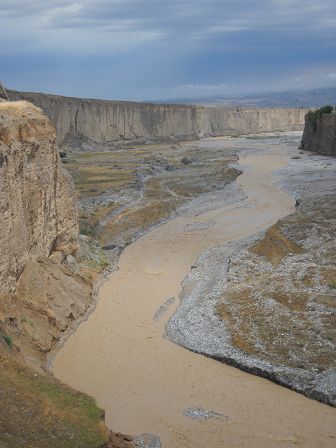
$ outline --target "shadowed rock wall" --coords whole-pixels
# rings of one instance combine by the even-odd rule
[[[139,142],[165,140],[178,140],[197,139],[203,137],[255,132],[267,132],[303,129],[305,110],[299,109],[254,109],[211,107],[207,107],[192,105],[176,105],[96,100],[73,98],[46,94],[8,91],[11,100],[25,99],[42,108],[56,128],[58,143],[62,145],[68,144],[90,150],[96,146],[111,146],[115,143],[125,141]]]
[[[330,114],[323,114],[315,120],[313,120],[306,114],[304,131],[301,143],[302,149],[316,151],[323,154],[336,155],[336,113]]]

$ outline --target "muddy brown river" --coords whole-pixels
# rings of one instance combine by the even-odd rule
[[[268,381],[181,348],[163,337],[165,323],[178,304],[177,299],[158,322],[152,318],[162,304],[172,297],[178,298],[182,280],[201,251],[212,246],[251,235],[270,226],[293,210],[293,201],[275,185],[276,178],[271,172],[286,165],[289,155],[276,148],[261,154],[247,154],[241,157],[240,162],[250,168],[236,180],[248,195],[247,199],[221,208],[187,217],[179,217],[151,231],[125,249],[119,260],[119,270],[112,273],[100,289],[96,309],[68,340],[58,353],[53,364],[53,371],[57,378],[77,389],[91,395],[106,412],[106,423],[113,430],[131,434],[152,433],[159,435],[164,448],[276,447],[334,447],[336,443],[336,416],[335,409],[306,398],[301,395]],[[184,415],[184,411],[192,406],[220,413],[222,417],[202,420],[192,419]],[[195,231],[187,231],[191,226]]]

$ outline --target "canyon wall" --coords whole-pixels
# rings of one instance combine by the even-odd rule
[[[36,93],[8,91],[11,100],[25,99],[42,108],[56,128],[58,145],[69,145],[75,148],[90,149],[106,147],[112,147],[115,143],[126,142],[139,142],[167,140],[177,141],[214,136],[256,132],[271,132],[291,130],[303,130],[305,111],[301,109],[253,109],[243,108],[209,107],[190,105],[176,105],[97,100],[83,99]]]
[[[307,111],[302,109],[293,109],[271,108],[267,109],[245,108],[235,108],[231,109],[220,107],[210,107],[208,108],[203,108],[204,119],[203,122],[203,134],[206,136],[212,136],[229,135],[250,133],[271,132],[285,131],[302,130],[304,125],[304,118]]]
[[[336,155],[336,113],[325,114],[324,112],[321,116],[314,119],[307,114],[305,120],[305,124],[304,131],[301,143],[301,149],[316,151],[323,154]]]
[[[24,101],[12,103],[0,101],[0,331],[0,393],[1,397],[0,416],[0,447],[32,446],[37,447],[88,446],[92,447],[107,446],[108,432],[103,423],[103,413],[90,398],[60,384],[54,377],[47,375],[44,369],[47,353],[55,346],[69,326],[84,313],[92,301],[92,285],[81,273],[75,257],[78,251],[78,232],[74,188],[70,176],[62,169],[56,144],[56,132],[49,119],[35,106]],[[66,402],[67,413],[63,411]]]
[[[0,102],[0,270],[1,291],[13,291],[20,276],[27,262],[50,254],[54,250],[71,253],[76,247],[78,232],[74,187],[70,176],[62,169],[56,144],[56,133],[50,121],[38,108],[27,102]]]
[[[56,144],[56,133],[52,124],[39,108],[25,101],[0,102],[0,310],[0,343],[7,337],[9,354],[16,354],[25,362],[38,369],[45,360],[45,353],[49,352],[62,336],[67,328],[86,311],[92,300],[92,284],[96,273],[89,267],[92,263],[91,256],[99,271],[100,252],[94,248],[94,242],[79,240],[77,215],[74,186],[71,176],[62,168],[58,148]]]

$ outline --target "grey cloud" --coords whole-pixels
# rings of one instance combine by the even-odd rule
[[[335,49],[335,13],[334,0],[0,0],[0,40],[2,60],[1,76],[6,77],[5,58],[14,67],[6,79],[22,79],[24,84],[27,69],[35,73],[30,79],[39,79],[39,85],[56,86],[59,92],[63,85],[70,91],[77,92],[80,78],[83,85],[97,90],[115,89],[113,96],[128,95],[149,95],[150,89],[171,89],[172,96],[183,92],[225,91],[234,85],[237,90],[254,82],[263,88],[290,84],[291,80],[299,79],[298,83],[317,84],[323,82],[323,76],[306,74],[312,67],[322,73],[332,74],[324,82],[333,81],[335,70],[331,56]],[[94,60],[94,75],[88,68],[76,65],[76,60]],[[12,61],[21,59],[26,57],[26,69],[19,73]],[[65,77],[61,84],[58,76],[54,79],[55,70]],[[42,73],[47,59],[50,63],[47,74]],[[41,55],[40,65],[32,66],[31,60],[39,61]],[[74,80],[70,86],[71,76]]]
[[[54,11],[58,8],[65,6],[70,3],[65,0],[46,1],[40,0],[15,0],[11,1],[5,0],[0,1],[0,17],[8,18],[15,17],[23,17],[28,18],[33,16],[37,16],[46,11]]]
[[[334,10],[334,2],[325,0],[321,2],[296,0],[287,1],[283,0],[242,0],[233,1],[229,0],[172,0],[168,1],[152,0],[135,0],[113,1],[101,0],[96,2],[92,1],[85,1],[80,3],[81,7],[72,14],[67,11],[62,12],[62,8],[57,10],[50,23],[56,27],[77,27],[83,25],[94,28],[104,26],[113,28],[118,25],[142,31],[153,30],[172,37],[183,34],[198,33],[205,35],[207,30],[212,35],[217,29],[217,33],[226,32],[230,29],[234,32],[243,29],[283,29],[289,28],[294,25],[299,28],[321,29],[331,26],[330,19]]]
[[[41,17],[45,19],[44,25],[48,24],[55,29],[88,27],[92,28],[127,29],[139,31],[146,31],[150,30],[174,37],[175,33],[202,32],[209,30],[211,35],[216,29],[218,33],[248,28],[285,28],[294,24],[299,27],[321,28],[327,26],[333,26],[329,19],[334,15],[334,2],[327,0],[320,1],[300,0],[192,0],[96,0],[68,1],[54,0],[50,1],[40,0],[3,0],[0,4],[0,18],[22,18],[35,20]]]

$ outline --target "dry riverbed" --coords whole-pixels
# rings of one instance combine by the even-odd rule
[[[163,447],[242,447],[333,446],[336,438],[334,409],[262,379],[186,350],[162,337],[167,319],[176,310],[182,281],[190,270],[203,274],[193,267],[196,259],[203,250],[228,242],[246,239],[268,228],[294,210],[294,201],[275,184],[280,179],[271,174],[277,169],[285,168],[297,144],[297,137],[281,137],[277,138],[237,139],[214,139],[194,143],[213,151],[228,152],[241,151],[240,166],[246,170],[238,179],[239,186],[231,186],[219,191],[216,185],[198,198],[180,208],[176,218],[150,231],[125,249],[119,260],[119,270],[112,273],[101,288],[96,309],[67,342],[55,358],[53,369],[58,378],[76,388],[93,396],[105,411],[108,426],[118,431],[134,434],[146,433],[159,434]],[[202,335],[202,329],[197,335],[199,342],[211,339],[211,332]],[[185,325],[193,330],[198,328],[195,321],[188,321]],[[207,292],[211,295],[214,286],[210,277]],[[220,253],[217,262],[223,262]]]

